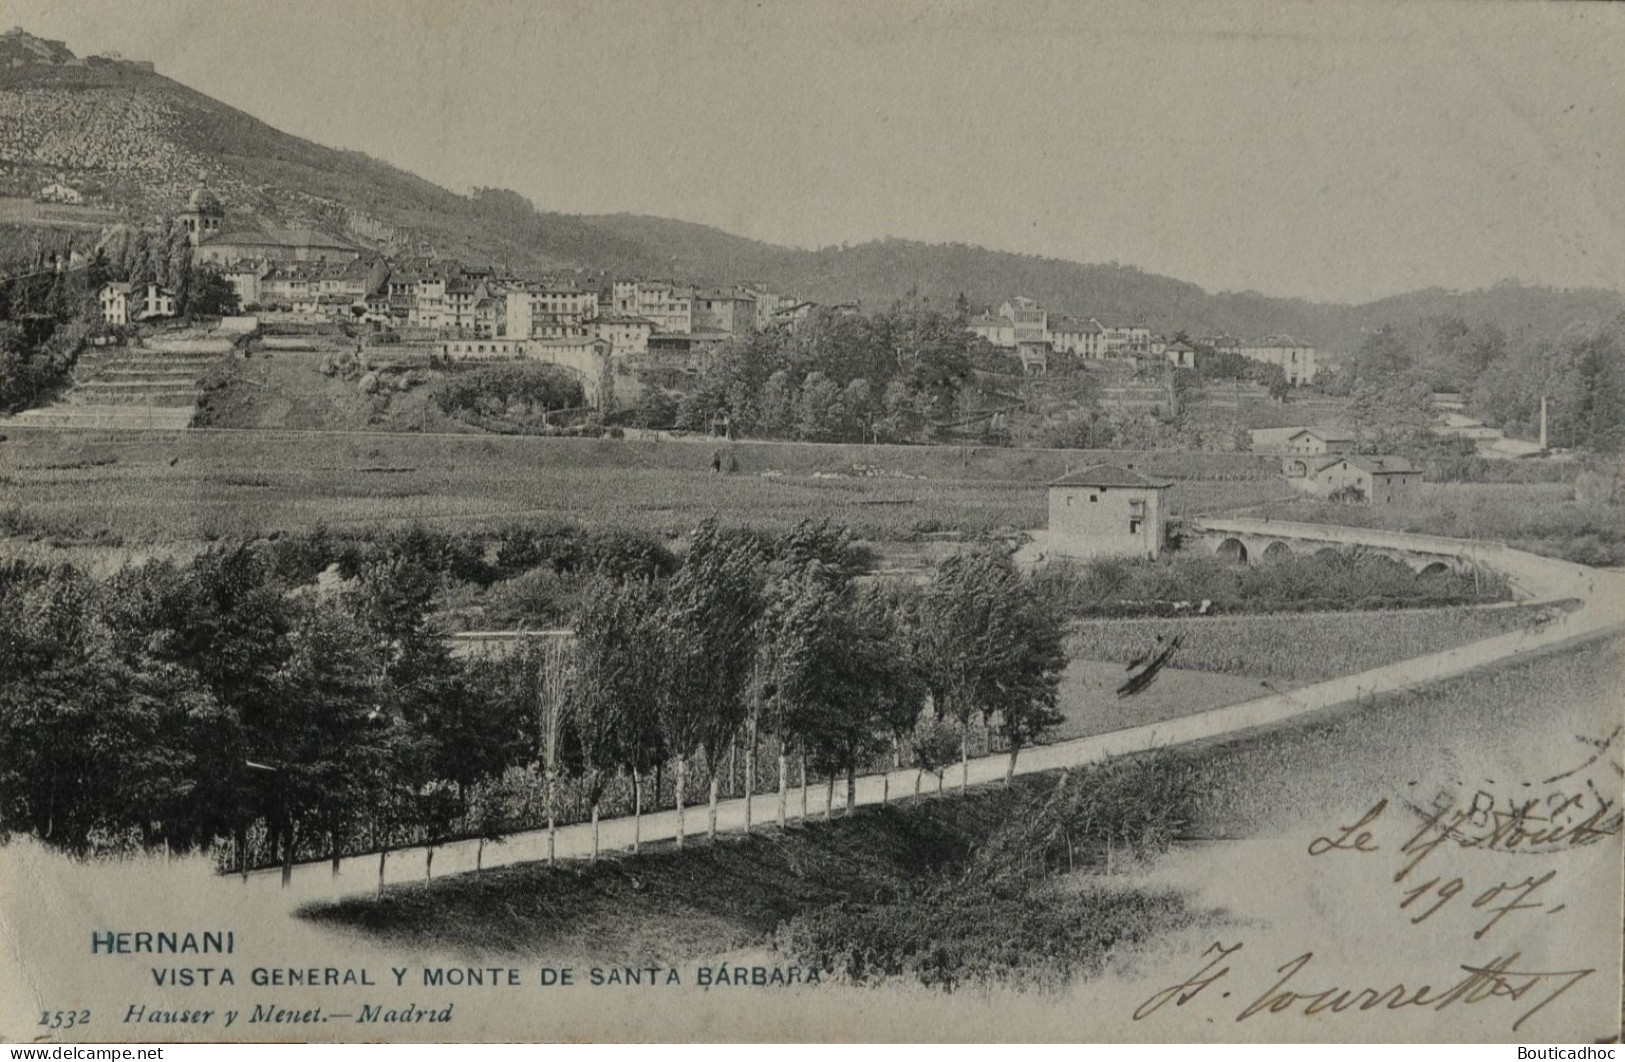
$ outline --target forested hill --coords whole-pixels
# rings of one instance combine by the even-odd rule
[[[1325,304],[1246,293],[1211,294],[1196,285],[1117,264],[1087,264],[968,247],[886,239],[850,247],[805,251],[742,238],[703,225],[635,215],[578,216],[540,211],[517,193],[490,188],[461,195],[363,154],[326,147],[295,137],[135,63],[91,60],[84,66],[58,43],[9,34],[5,38],[19,65],[0,65],[0,194],[15,204],[58,179],[135,220],[154,220],[176,209],[199,182],[207,182],[235,218],[310,225],[383,249],[430,249],[443,256],[497,264],[532,273],[570,268],[716,284],[756,280],[792,294],[825,302],[858,300],[877,309],[913,292],[945,303],[962,293],[978,308],[1020,292],[1056,311],[1197,334],[1223,331],[1242,338],[1290,332],[1333,350],[1354,350],[1366,332],[1384,324],[1406,325],[1452,313],[1474,324],[1494,322],[1509,334],[1554,332],[1575,321],[1602,321],[1625,311],[1625,297],[1616,292],[1551,290],[1510,285],[1459,296],[1440,291],[1417,292],[1362,306]],[[19,220],[0,210],[0,224]]]

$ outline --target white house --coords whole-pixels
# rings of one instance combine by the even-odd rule
[[[127,282],[106,283],[98,294],[103,320],[110,324],[126,324],[150,319],[174,316],[176,310],[174,293],[153,283],[145,285],[144,289],[138,289]]]

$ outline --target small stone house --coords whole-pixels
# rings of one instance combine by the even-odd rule
[[[1407,458],[1394,456],[1343,455],[1318,465],[1310,478],[1311,488],[1316,495],[1329,496],[1341,490],[1353,488],[1359,491],[1367,504],[1386,505],[1403,503],[1410,498],[1422,474]]]
[[[1084,559],[1111,556],[1156,559],[1160,554],[1166,533],[1168,481],[1154,479],[1117,465],[1098,465],[1066,475],[1050,484],[1048,534],[1051,552],[1054,556]]]
[[[1355,438],[1351,432],[1322,428],[1304,428],[1288,437],[1285,442],[1286,452],[1294,454],[1317,455],[1346,453],[1354,450]]]

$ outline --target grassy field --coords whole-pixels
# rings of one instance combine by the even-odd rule
[[[1129,675],[1122,662],[1078,657],[1070,663],[1062,677],[1057,706],[1066,719],[1045,740],[1056,741],[1093,735],[1206,711],[1267,694],[1253,677],[1210,673],[1173,667],[1162,671],[1149,688],[1129,698],[1119,698],[1115,692]],[[1142,645],[1153,637],[1146,632]]]
[[[1618,722],[1625,662],[1625,639],[1614,638],[1468,676],[1307,725],[1213,746],[1201,754],[1215,783],[1198,804],[1197,822],[1201,834],[1230,837],[1291,830],[1327,810],[1342,811],[1411,790],[1418,779],[1449,778],[1466,785],[1468,794],[1486,779],[1541,779],[1577,766],[1597,750],[1584,740],[1605,738]],[[1531,740],[1534,733],[1556,735],[1559,741]]]
[[[1625,507],[1600,503],[1584,504],[1576,501],[1572,485],[1561,483],[1423,483],[1416,498],[1408,504],[1389,506],[1338,505],[1308,498],[1274,502],[1248,515],[1458,537],[1500,540],[1515,548],[1581,563],[1611,566],[1625,564]]]
[[[110,435],[19,429],[0,445],[0,532],[78,542],[118,539],[130,544],[239,537],[312,527],[425,523],[438,527],[477,530],[548,519],[674,534],[685,531],[700,517],[714,513],[728,523],[784,530],[807,518],[837,515],[866,538],[898,541],[937,531],[981,532],[1039,527],[1046,521],[1045,483],[1071,469],[1110,459],[1178,480],[1171,497],[1175,513],[1192,514],[1263,502],[1287,491],[1269,465],[1249,455],[1163,454],[768,443],[723,443],[739,456],[739,474],[716,476],[709,470],[713,441],[649,441],[511,437],[203,432]]]
[[[1303,684],[1371,668],[1512,631],[1528,625],[1540,610],[1527,607],[1489,608],[1459,607],[1421,610],[1230,616],[1183,619],[1088,620],[1075,623],[1067,646],[1074,659],[1126,663],[1146,653],[1157,637],[1185,639],[1169,663],[1175,667],[1288,684]]]

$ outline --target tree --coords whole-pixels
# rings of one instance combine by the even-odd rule
[[[240,312],[239,298],[235,287],[210,265],[200,269],[194,268],[191,275],[191,286],[186,312],[194,315],[209,316],[231,316]]]
[[[1351,410],[1359,446],[1365,452],[1405,452],[1424,447],[1429,441],[1429,429],[1434,421],[1431,403],[1431,385],[1416,373],[1403,372],[1375,377],[1362,374],[1351,395]]]
[[[860,591],[856,607],[859,618],[859,632],[869,659],[868,680],[871,685],[868,695],[875,723],[890,739],[893,769],[903,767],[903,748],[914,736],[926,703],[928,691],[909,652],[910,633],[907,629],[913,598],[904,591],[894,591],[876,584]],[[889,774],[883,777],[882,803],[889,801]]]
[[[373,796],[371,770],[380,737],[375,721],[375,649],[366,629],[340,609],[306,598],[299,609],[289,639],[292,652],[276,676],[276,691],[283,707],[274,726],[257,730],[253,751],[256,775],[268,802],[268,822],[279,823],[286,834],[283,844],[284,883],[288,878],[300,832],[307,823],[318,827],[326,834],[328,851],[336,865],[346,827],[368,806]]]
[[[798,393],[788,371],[782,368],[773,372],[764,383],[757,404],[759,418],[757,426],[761,433],[770,437],[787,437],[793,432],[797,415]]]
[[[1404,372],[1412,367],[1414,356],[1398,331],[1388,324],[1366,335],[1355,358],[1355,373],[1361,378],[1380,378]]]
[[[664,743],[675,760],[678,821],[677,844],[682,845],[685,829],[685,789],[689,756],[698,751],[705,753],[710,809],[709,835],[715,836],[718,772],[722,751],[729,746],[745,716],[750,667],[755,650],[752,635],[760,605],[760,558],[751,540],[724,536],[709,518],[693,532],[686,561],[665,587],[660,627],[663,654],[658,711]]]
[[[840,404],[843,426],[841,434],[862,441],[869,441],[875,432],[873,426],[879,414],[878,404],[868,381],[860,377],[849,381],[841,395]]]
[[[625,767],[633,780],[634,852],[641,846],[642,779],[661,754],[657,694],[662,663],[658,655],[658,632],[650,627],[658,618],[657,596],[650,582],[601,578],[593,583],[576,624],[578,674],[574,697],[573,726],[588,782],[594,828],[594,858],[598,849],[597,824],[605,767]]]
[[[68,565],[45,567],[11,560],[0,562],[0,622],[7,634],[0,642],[0,813],[8,829],[28,830],[50,845],[73,851],[86,850],[95,831],[109,828],[115,835],[130,827],[118,792],[120,755],[101,762],[97,751],[126,745],[114,735],[125,728],[115,717],[123,714],[119,692],[123,680],[107,650],[107,631],[95,621],[95,589],[89,580]]]
[[[523,650],[533,689],[538,759],[544,774],[545,806],[548,834],[548,863],[556,861],[556,807],[557,785],[562,757],[562,742],[572,700],[576,661],[574,647],[558,639],[545,638],[527,641]]]
[[[667,391],[660,387],[648,386],[631,416],[634,426],[650,429],[664,430],[673,428],[676,424],[678,412],[678,402]]]
[[[920,598],[911,628],[915,657],[939,718],[952,719],[960,730],[961,791],[968,789],[969,734],[973,715],[1010,712],[1011,731],[1027,742],[1045,727],[1045,698],[1051,706],[1060,671],[1047,643],[1034,650],[1023,643],[1035,635],[1047,635],[1032,585],[1017,573],[1007,554],[988,550],[956,554],[943,560]]]
[[[798,438],[816,441],[829,441],[839,436],[842,419],[841,394],[839,386],[821,372],[814,371],[805,378],[797,402],[797,415],[796,434]]]
[[[828,777],[825,816],[830,817],[835,776],[843,772],[847,780],[846,807],[852,809],[857,761],[876,744],[876,694],[882,685],[884,643],[876,644],[865,622],[874,616],[859,614],[850,585],[815,559],[784,575],[779,583],[780,609],[774,620],[778,692],[784,704],[784,729],[798,738],[811,755],[815,767]]]
[[[913,795],[918,799],[924,773],[931,773],[937,778],[937,790],[940,796],[943,789],[946,771],[959,753],[959,738],[951,726],[941,719],[933,716],[919,719],[910,738],[911,761],[917,770]]]
[[[1059,725],[1066,718],[1056,710],[1059,681],[1068,661],[1064,646],[1066,630],[1064,617],[1046,596],[1036,593],[1030,582],[1024,580],[1017,591],[1014,607],[1017,630],[1010,642],[1004,669],[984,689],[985,703],[998,714],[998,730],[1010,750],[1005,784],[1012,782],[1020,750]]]

